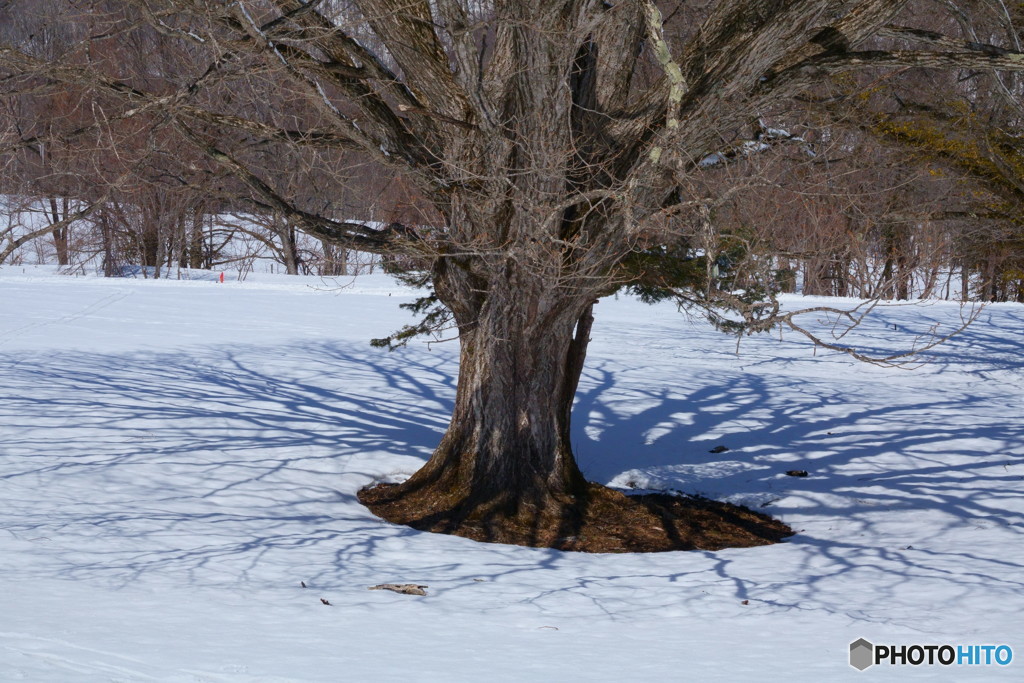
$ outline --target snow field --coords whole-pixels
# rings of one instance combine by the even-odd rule
[[[397,305],[413,295],[383,276],[364,276],[339,291],[321,280],[254,275],[246,282],[73,279],[21,266],[0,273],[0,681],[530,681],[953,680],[1017,680],[1024,656],[1020,615],[1024,609],[1024,334],[1024,306],[992,305],[964,335],[928,353],[917,370],[874,367],[810,348],[792,335],[745,338],[736,357],[734,340],[678,315],[670,305],[647,307],[625,298],[601,301],[575,415],[575,449],[589,478],[627,488],[670,488],[760,506],[800,531],[786,544],[754,549],[641,555],[588,555],[486,544],[398,528],[371,516],[354,497],[359,488],[376,479],[400,479],[418,468],[444,432],[454,393],[457,353],[453,344],[419,345],[389,354],[366,343],[411,320]],[[1007,643],[1018,658],[1008,667],[875,667],[861,674],[847,665],[847,647],[858,636],[877,643]],[[890,307],[852,336],[870,348],[895,347],[934,324],[955,325],[961,315],[955,303]],[[365,589],[383,581],[428,584],[425,599]],[[786,477],[789,469],[807,469],[808,478]]]

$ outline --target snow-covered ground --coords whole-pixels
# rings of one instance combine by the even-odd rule
[[[736,357],[734,340],[680,316],[670,304],[648,307],[626,299],[601,301],[575,418],[576,450],[589,478],[622,486],[673,488],[762,506],[800,531],[785,544],[751,549],[640,555],[589,555],[479,543],[387,525],[359,506],[354,493],[373,479],[404,477],[420,465],[444,431],[454,392],[457,356],[454,344],[419,345],[389,354],[366,344],[411,320],[397,305],[412,294],[381,275],[339,283],[255,274],[246,283],[61,277],[44,268],[0,268],[0,681],[652,681],[1021,680],[1024,654],[1024,305],[992,305],[966,334],[929,353],[919,369],[884,369],[819,351],[791,336],[746,338]],[[861,673],[847,665],[849,643],[861,636],[876,644],[1010,644],[1016,657],[1009,666],[875,666]],[[869,347],[893,346],[938,321],[948,327],[960,319],[956,304],[890,307],[856,334]],[[385,582],[426,584],[427,597],[405,596],[366,587]],[[785,476],[790,469],[808,470],[808,478]]]

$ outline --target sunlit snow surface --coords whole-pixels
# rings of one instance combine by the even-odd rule
[[[389,354],[367,344],[412,320],[396,306],[413,294],[381,275],[337,282],[268,276],[249,282],[118,280],[58,276],[48,269],[0,268],[0,681],[641,681],[1022,680],[1024,648],[1024,305],[992,305],[965,335],[927,354],[917,370],[876,368],[812,348],[792,335],[746,338],[741,344],[680,315],[669,305],[649,307],[624,298],[601,301],[575,415],[575,449],[589,478],[620,487],[675,489],[760,506],[800,531],[786,544],[755,549],[642,555],[589,555],[483,544],[391,526],[370,515],[355,499],[356,490],[375,479],[400,479],[415,471],[441,437],[453,401],[457,356],[454,344],[420,345]],[[1016,659],[1009,667],[875,667],[861,674],[847,665],[848,644],[860,636],[877,643],[1007,643]],[[897,348],[938,321],[944,330],[960,321],[956,304],[882,309],[853,339],[872,349]],[[427,598],[366,589],[383,582],[426,584]],[[790,469],[808,470],[807,479],[785,476]],[[792,298],[789,307],[822,302]]]

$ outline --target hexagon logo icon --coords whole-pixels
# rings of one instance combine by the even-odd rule
[[[870,642],[863,638],[860,638],[850,644],[849,664],[860,671],[862,671],[869,667],[874,663],[873,651],[874,647]]]

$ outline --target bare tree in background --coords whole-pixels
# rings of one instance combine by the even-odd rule
[[[906,298],[915,266],[919,293],[949,291],[949,277],[956,271],[960,280],[955,295],[964,300],[1024,300],[1024,222],[1021,217],[1024,183],[1024,80],[1019,72],[1004,72],[973,64],[962,68],[930,71],[906,69],[847,80],[830,92],[802,99],[810,106],[820,106],[830,111],[830,120],[840,128],[855,128],[889,150],[889,156],[899,160],[902,175],[919,174],[918,181],[899,182],[904,198],[891,202],[885,217],[879,214],[880,260],[893,298]],[[918,39],[952,47],[958,43],[944,34],[958,33],[975,45],[1000,41],[1020,51],[1024,4],[966,0],[940,3],[949,11],[935,13],[930,3],[916,3],[917,29],[886,25],[878,34],[899,44]],[[940,271],[947,273],[942,283]]]
[[[352,2],[264,0],[213,3],[196,0],[111,0],[86,5],[69,1],[69,14],[81,5],[89,32],[55,56],[38,51],[30,37],[0,45],[0,77],[7,91],[46,93],[68,86],[87,90],[98,116],[92,125],[64,131],[65,139],[103,135],[137,142],[140,155],[180,147],[216,166],[204,182],[215,196],[281,219],[339,247],[414,258],[426,265],[438,299],[453,316],[461,348],[459,381],[451,425],[428,463],[405,483],[364,491],[363,501],[390,520],[478,538],[587,549],[587,535],[602,525],[619,525],[622,549],[646,532],[630,522],[637,506],[583,479],[569,441],[571,408],[587,349],[596,299],[623,284],[653,276],[658,288],[674,290],[684,302],[713,311],[716,321],[750,331],[793,322],[773,303],[771,285],[753,288],[754,269],[729,266],[743,258],[747,243],[740,235],[719,246],[713,216],[719,199],[700,195],[700,178],[710,154],[728,155],[756,136],[759,117],[845,71],[896,67],[1023,69],[1024,57],[1014,46],[994,46],[899,26],[906,0],[725,0],[714,3],[655,3],[651,0],[356,0]],[[423,201],[416,219],[381,225],[339,220],[308,198],[292,195],[266,162],[274,148],[302,156],[308,176],[330,175],[341,153],[355,153],[409,184]],[[174,71],[158,81],[102,55],[105,47],[139,33],[176,51]],[[670,244],[682,266],[670,277],[657,257]],[[5,2],[0,20],[30,10],[31,1]],[[679,525],[660,531],[671,548]],[[178,145],[153,145],[164,134],[173,135]]]

